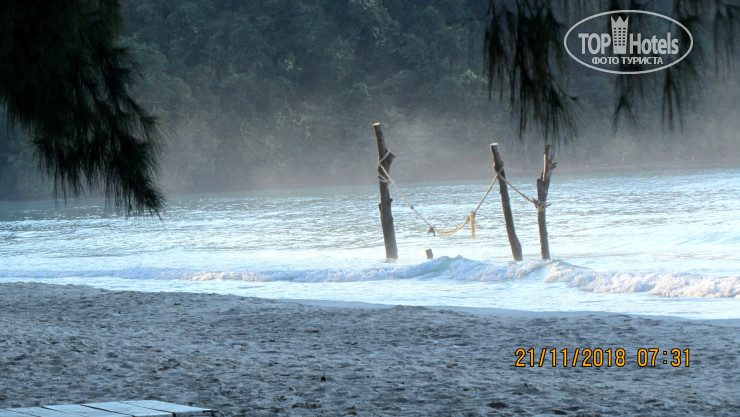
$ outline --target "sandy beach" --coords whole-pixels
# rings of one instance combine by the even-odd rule
[[[142,399],[153,399],[212,408],[226,416],[313,415],[342,416],[623,415],[661,415],[734,416],[740,414],[740,329],[736,321],[697,321],[602,314],[549,314],[454,311],[444,308],[343,306],[332,303],[301,303],[205,294],[113,292],[86,287],[19,283],[0,285],[0,408],[53,404]],[[538,363],[542,349],[568,352],[570,362],[576,349],[624,349],[624,364],[586,367],[581,359],[564,367],[560,358],[554,368],[548,352],[541,368]],[[689,350],[689,366],[672,367],[670,349]],[[659,348],[654,366],[640,366],[639,349]],[[534,367],[529,366],[529,354],[523,356],[524,367],[516,367],[516,349],[534,349]]]

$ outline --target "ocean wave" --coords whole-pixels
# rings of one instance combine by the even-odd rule
[[[642,292],[667,297],[729,298],[740,298],[740,276],[730,277],[710,277],[687,273],[647,272],[630,272],[596,271],[584,268],[575,267],[564,262],[555,262],[551,266],[544,282],[552,283],[563,282],[580,289],[597,293],[627,293]]]
[[[111,277],[134,280],[182,280],[195,282],[202,281],[319,283],[326,282],[357,282],[403,280],[470,283],[479,282],[494,284],[521,281],[546,284],[563,283],[580,290],[598,293],[644,293],[667,297],[740,298],[740,276],[728,277],[711,277],[688,273],[654,272],[641,273],[633,272],[598,271],[572,265],[562,261],[531,261],[512,263],[497,263],[473,260],[458,256],[454,257],[442,257],[416,264],[385,263],[362,268],[267,269],[255,270],[202,270],[147,267],[110,270],[55,271],[51,270],[21,271],[0,270],[0,278],[6,281],[16,279],[51,280],[55,279]]]
[[[382,264],[370,267],[353,269],[343,268],[312,269],[302,270],[269,270],[258,272],[192,272],[186,279],[196,281],[223,280],[234,280],[256,282],[283,281],[313,283],[320,282],[348,282],[394,280],[440,280],[500,282],[526,278],[545,267],[542,262],[524,262],[511,265],[494,265],[484,262],[472,260],[458,256],[453,258],[443,257],[412,265]]]
[[[201,270],[170,268],[145,267],[108,270],[0,270],[0,278],[25,278],[40,279],[102,277],[113,277],[127,279],[210,281],[272,282],[277,281],[314,283],[323,282],[345,282],[395,280],[440,280],[499,282],[528,278],[538,271],[544,271],[546,265],[538,261],[496,265],[485,262],[458,257],[441,257],[418,264],[405,264],[385,263],[363,268],[320,268],[304,269],[282,268],[264,268],[257,270]]]

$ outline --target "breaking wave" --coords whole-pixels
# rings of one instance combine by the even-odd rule
[[[542,283],[545,292],[545,285],[561,283],[582,290],[597,293],[644,293],[666,297],[740,298],[740,276],[726,277],[714,277],[682,272],[630,272],[598,271],[579,267],[560,261],[534,261],[500,264],[458,257],[443,257],[416,264],[383,264],[362,268],[277,269],[212,271],[170,268],[132,268],[117,270],[56,271],[48,270],[26,271],[0,271],[0,279],[6,281],[16,279],[48,280],[62,278],[89,278],[110,277],[137,280],[231,281],[254,282],[295,282],[302,283],[380,281],[385,280],[407,280],[467,283],[471,282],[492,283],[514,283],[521,280],[530,283]],[[516,291],[516,283],[509,289]]]

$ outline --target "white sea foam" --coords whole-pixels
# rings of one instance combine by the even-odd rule
[[[599,293],[620,293],[641,292],[668,297],[740,298],[740,276],[728,277],[712,277],[702,276],[686,273],[674,273],[652,272],[647,273],[627,272],[603,272],[580,268],[561,263],[553,263],[543,282],[564,282],[581,289]]]
[[[447,238],[430,236],[410,209],[393,207],[400,258],[396,263],[384,263],[383,241],[377,214],[377,188],[369,186],[220,195],[173,197],[162,221],[130,220],[108,215],[95,205],[58,209],[52,202],[0,203],[0,282],[33,281],[61,284],[81,284],[116,290],[214,292],[256,297],[314,299],[390,304],[458,306],[546,311],[607,311],[641,314],[664,314],[701,318],[738,318],[740,258],[737,251],[740,236],[739,169],[712,170],[604,175],[598,177],[560,177],[550,190],[548,215],[551,253],[561,261],[540,262],[536,219],[529,204],[518,198],[511,200],[526,261],[513,263],[499,205],[486,203],[476,215],[477,237],[473,242],[463,232]],[[405,189],[428,219],[440,227],[455,223],[478,202],[488,182],[468,184],[410,185]],[[665,199],[655,199],[656,183],[675,203],[669,216],[665,214]],[[436,258],[427,262],[424,251],[432,247]],[[630,180],[630,192],[625,194],[624,181]],[[518,184],[525,179],[510,179]]]
[[[565,262],[555,261],[548,262],[532,261],[500,264],[457,257],[443,257],[414,264],[380,264],[365,268],[283,269],[245,270],[217,270],[213,271],[166,268],[132,268],[117,270],[95,270],[61,271],[46,270],[32,271],[0,271],[0,278],[38,279],[79,278],[82,284],[86,278],[113,277],[128,280],[178,280],[196,282],[220,281],[315,283],[365,282],[380,281],[420,281],[454,283],[469,283],[478,282],[492,286],[519,281],[544,284],[565,283],[574,288],[595,293],[643,293],[667,297],[740,298],[740,276],[724,277],[712,277],[686,273],[660,272],[624,272],[598,271],[571,265]],[[516,291],[516,284],[509,289]]]

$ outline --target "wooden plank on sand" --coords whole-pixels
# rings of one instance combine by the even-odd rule
[[[93,408],[78,404],[64,404],[62,405],[43,406],[46,408],[76,415],[83,417],[122,417],[127,415]]]
[[[84,404],[85,406],[112,412],[121,413],[129,416],[140,417],[173,417],[173,414],[166,412],[125,403],[121,402],[101,402],[99,403],[92,403]]]
[[[28,417],[28,414],[24,414],[12,411],[5,409],[1,410],[0,411],[0,417]]]
[[[177,417],[198,416],[212,416],[215,412],[214,410],[188,406],[169,403],[153,400],[141,400],[139,401],[123,401],[124,403],[171,413],[176,414]]]
[[[4,409],[0,409],[0,417],[166,417],[215,416],[215,410],[150,400],[142,400],[140,401],[105,402],[82,404],[71,404]]]
[[[9,411],[21,413],[26,417],[30,416],[37,417],[74,417],[74,414],[66,413],[59,411],[46,408],[38,407],[26,407],[22,408],[15,408],[9,409]]]

